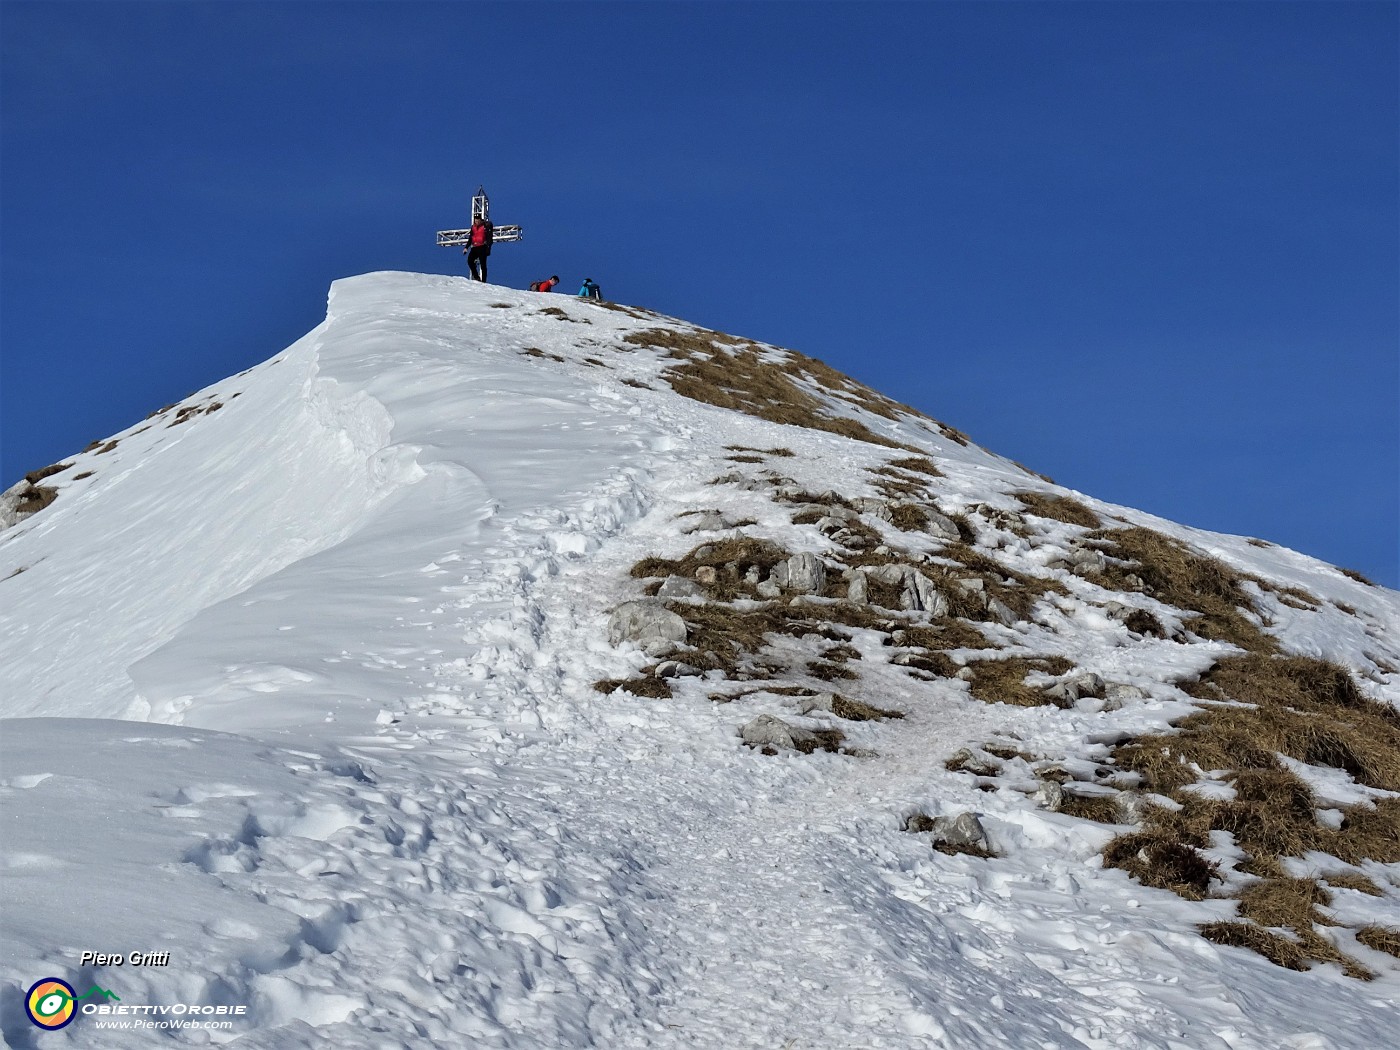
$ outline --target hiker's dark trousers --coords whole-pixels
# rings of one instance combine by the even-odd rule
[[[486,246],[475,246],[470,249],[467,258],[468,264],[471,275],[474,279],[483,282],[487,282],[487,265],[490,249]]]

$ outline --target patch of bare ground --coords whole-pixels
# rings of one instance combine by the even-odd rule
[[[1012,493],[1030,514],[1092,529],[1099,529],[1102,524],[1099,515],[1081,503],[1069,497],[1029,491]]]
[[[1330,887],[1357,891],[1372,896],[1382,896],[1384,891],[1371,879],[1365,875],[1354,871],[1326,873],[1321,877]]]
[[[1348,568],[1337,567],[1337,571],[1346,577],[1370,587],[1377,586],[1374,582],[1359,572]]]
[[[873,479],[871,484],[882,497],[892,502],[911,499],[925,501],[930,499],[927,482],[925,479],[887,465],[877,468],[867,468]]]
[[[41,480],[63,471],[71,467],[73,463],[60,462],[27,473],[24,477],[31,485],[37,485]]]
[[[564,363],[566,358],[553,353],[547,352],[535,347],[527,347],[519,351],[520,355],[549,359],[559,363]]]
[[[591,324],[592,322],[586,318],[574,318],[558,307],[552,306],[547,306],[537,312],[563,320],[578,323]]]
[[[790,557],[790,552],[770,541],[745,536],[701,544],[679,559],[648,557],[632,566],[631,575],[638,578],[659,577],[674,575],[695,579],[703,586],[710,597],[723,601],[731,601],[737,597],[758,598],[756,586],[776,564]]]
[[[987,596],[1006,605],[1019,620],[1029,620],[1036,603],[1049,594],[1068,595],[1066,587],[1054,578],[1033,576],[1014,571],[964,542],[948,543],[939,555],[960,564],[966,572],[962,577],[980,580]],[[990,614],[974,600],[962,611],[955,604],[952,615],[984,620],[990,619]],[[964,591],[964,598],[971,598],[971,593],[962,588],[953,588]]]
[[[791,352],[765,353],[756,345],[714,331],[658,328],[627,334],[622,341],[638,346],[668,350],[675,363],[662,374],[676,392],[693,400],[736,411],[774,422],[827,432],[886,447],[911,448],[877,434],[856,419],[831,414],[818,397],[803,388],[798,378],[808,378],[820,385],[831,376],[841,375],[819,363]],[[861,408],[893,419],[891,403],[867,390],[868,397],[860,401]],[[865,390],[842,375],[841,380],[855,388]]]
[[[595,682],[592,687],[600,693],[608,694],[621,690],[637,697],[668,699],[674,695],[667,680],[651,675],[642,676],[626,679],[606,679]]]
[[[896,710],[883,708],[836,694],[832,703],[832,714],[839,718],[852,721],[878,721],[903,719],[905,714]]]
[[[762,456],[785,458],[795,457],[795,453],[790,449],[782,447],[767,449],[738,445],[728,445],[725,450],[740,453],[744,453]]]
[[[1123,868],[1140,880],[1196,899],[1208,890],[1200,878],[1182,881],[1171,865],[1208,845],[1211,832],[1228,832],[1245,855],[1239,870],[1258,878],[1238,894],[1240,922],[1206,924],[1200,931],[1214,942],[1252,948],[1280,965],[1301,969],[1311,962],[1336,962],[1351,976],[1367,978],[1370,974],[1317,930],[1333,922],[1316,909],[1331,902],[1327,886],[1376,891],[1367,877],[1343,872],[1309,880],[1289,876],[1282,859],[1327,854],[1350,866],[1367,861],[1400,862],[1400,797],[1390,796],[1342,807],[1339,826],[1317,820],[1318,802],[1307,782],[1284,763],[1283,758],[1344,771],[1357,783],[1383,791],[1400,793],[1400,712],[1365,695],[1347,669],[1316,658],[1248,653],[1222,659],[1197,681],[1182,685],[1186,692],[1208,703],[1175,725],[1175,732],[1146,735],[1118,745],[1111,763],[1140,776],[1142,789],[1172,798],[1181,808],[1149,807],[1139,830],[1114,839],[1104,851],[1105,865]],[[1192,786],[1207,776],[1232,787],[1229,799],[1195,792]]]
[[[1153,530],[1140,527],[1098,529],[1088,535],[1112,559],[1104,571],[1085,574],[1088,579],[1111,590],[1143,592],[1162,602],[1196,614],[1185,621],[1188,629],[1202,638],[1231,643],[1253,653],[1275,653],[1278,645],[1256,622],[1257,610],[1242,585],[1247,582],[1260,583],[1256,578],[1236,570],[1217,559],[1196,551],[1182,543]]]
[[[967,666],[969,689],[974,697],[986,703],[1005,703],[1024,707],[1054,705],[1058,702],[1046,694],[1043,689],[1027,685],[1025,679],[1033,670],[1052,675],[1062,675],[1075,665],[1060,655],[1043,657],[1008,657],[970,662]]]
[[[1377,925],[1369,925],[1358,929],[1355,933],[1356,938],[1359,942],[1372,949],[1400,958],[1400,929],[1385,927]]]

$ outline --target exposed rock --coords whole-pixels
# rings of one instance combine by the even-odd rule
[[[1006,626],[1012,626],[1018,622],[1018,618],[1015,612],[1008,606],[997,598],[987,597],[985,605],[988,613],[999,622]]]
[[[868,587],[868,581],[864,572],[856,571],[851,573],[847,593],[847,600],[854,604],[864,605],[869,602]]]
[[[718,574],[717,570],[714,566],[706,565],[702,565],[697,567],[694,574],[697,582],[703,585],[714,585],[718,579]]]
[[[952,771],[966,772],[976,776],[991,777],[996,776],[1000,771],[1000,764],[990,757],[985,757],[967,748],[961,748],[950,757],[945,764],[946,768]]]
[[[792,725],[774,716],[765,714],[759,716],[740,728],[740,735],[745,743],[756,748],[799,751],[805,753],[810,753],[818,749],[835,750],[841,739],[841,734],[833,729],[815,732]]]
[[[961,534],[956,523],[950,518],[936,511],[925,508],[926,517],[925,532],[945,541],[957,541],[961,538]]]
[[[816,711],[827,713],[833,713],[837,698],[835,693],[826,692],[807,697],[802,697],[797,701],[796,708],[799,713],[804,715]]]
[[[1059,782],[1054,780],[1039,780],[1035,794],[1035,798],[1042,808],[1056,812],[1060,810],[1063,805],[1065,792],[1063,788]]]
[[[1114,683],[1106,686],[1103,694],[1107,700],[1117,701],[1120,708],[1124,701],[1134,701],[1148,698],[1149,694],[1144,688],[1129,684]]]
[[[926,575],[911,568],[910,574],[915,602],[913,608],[928,612],[931,617],[945,617],[950,611],[950,604],[948,599]]]
[[[830,520],[838,524],[847,521],[858,521],[861,515],[856,511],[836,504],[816,503],[805,503],[795,505],[793,509],[794,516],[814,513],[821,516],[818,522],[819,527],[822,521]]]
[[[49,505],[57,495],[58,490],[54,487],[35,484],[26,477],[0,494],[0,529],[9,528]]]
[[[1152,801],[1149,797],[1133,791],[1121,791],[1116,795],[1115,802],[1119,824],[1138,824],[1143,821],[1152,805]]]
[[[954,817],[941,816],[934,819],[931,826],[932,842],[935,848],[944,847],[957,852],[991,853],[991,846],[986,831],[977,815],[971,812],[965,812]]]
[[[801,552],[774,566],[769,580],[780,588],[800,593],[810,593],[821,594],[825,587],[826,573],[825,566],[817,556],[809,552]]]
[[[658,596],[662,598],[680,598],[705,597],[705,591],[693,581],[676,575],[671,575],[664,580],[658,591]]]
[[[880,499],[868,497],[861,497],[853,501],[858,511],[885,522],[892,522],[893,518],[892,509],[886,501]]]
[[[654,676],[658,678],[671,678],[696,676],[702,673],[699,668],[677,660],[664,660],[657,664],[654,670]]]
[[[637,643],[647,654],[655,656],[663,655],[686,641],[687,629],[682,618],[653,598],[624,602],[612,611],[609,622],[609,636],[612,644],[617,645],[630,641]]]
[[[736,522],[716,510],[705,510],[695,514],[685,517],[686,524],[681,530],[684,535],[702,531],[716,531],[730,529],[736,527]]]
[[[1093,672],[1084,671],[1070,676],[1048,687],[1044,690],[1047,695],[1063,705],[1070,705],[1083,698],[1102,699],[1105,695],[1105,683],[1101,676]]]

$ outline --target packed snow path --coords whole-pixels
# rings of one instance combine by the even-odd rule
[[[792,448],[794,476],[815,490],[857,477],[865,461],[849,440],[722,411],[674,396],[655,377],[665,363],[618,340],[658,322],[575,302],[444,278],[380,273],[335,284],[327,321],[277,359],[191,399],[219,411],[132,429],[47,511],[0,535],[6,715],[4,725],[0,788],[7,828],[0,1030],[14,1047],[67,1037],[77,1047],[138,1047],[151,1036],[75,1023],[61,1038],[34,1030],[23,1016],[22,991],[43,975],[112,987],[126,1003],[247,1003],[250,1014],[230,1032],[168,1034],[256,1047],[813,1047],[1338,1048],[1383,1046],[1397,1028],[1394,974],[1367,985],[1324,970],[1300,975],[1200,940],[1174,899],[1087,862],[1108,837],[1104,828],[985,796],[979,805],[1008,854],[992,861],[942,856],[898,829],[907,812],[955,805],[941,759],[1004,731],[1008,713],[951,690],[898,723],[848,730],[877,757],[761,755],[738,744],[739,705],[599,695],[591,685],[643,665],[642,654],[606,644],[607,611],[639,591],[627,571],[645,554],[685,550],[676,515],[710,506],[781,529],[788,520],[754,495],[709,484],[732,467],[727,445]],[[938,450],[970,493],[1014,469],[980,450],[944,442]],[[80,969],[80,951],[170,951],[169,968]],[[1305,558],[1278,551],[1273,571],[1306,573]],[[1396,610],[1380,597],[1370,614],[1390,630]]]

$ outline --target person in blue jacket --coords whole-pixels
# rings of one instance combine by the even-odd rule
[[[578,293],[578,297],[589,299],[596,301],[601,301],[601,295],[599,286],[589,278],[585,278],[583,284]]]

